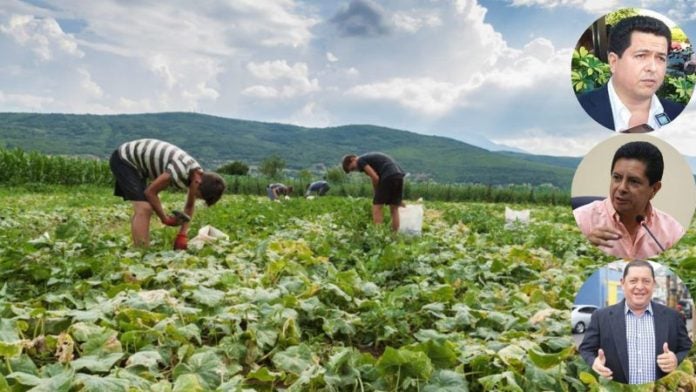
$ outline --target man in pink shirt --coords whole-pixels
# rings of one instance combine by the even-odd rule
[[[623,145],[616,151],[612,163],[609,197],[603,200],[590,203],[574,210],[574,216],[583,234],[594,244],[610,255],[626,259],[643,259],[654,256],[675,244],[684,235],[684,229],[681,224],[668,214],[655,208],[650,201],[661,188],[661,181],[664,169],[663,157],[658,148],[649,142],[635,141]]]

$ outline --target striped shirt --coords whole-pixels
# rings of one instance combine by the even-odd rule
[[[639,384],[653,382],[656,378],[656,351],[653,312],[651,303],[640,317],[635,315],[626,304],[624,308],[625,311],[626,333],[629,363],[629,384]]]
[[[166,142],[154,139],[140,139],[134,141],[128,142],[121,145],[118,150],[121,158],[132,166],[145,178],[155,179],[167,171],[171,176],[171,183],[177,187],[184,190],[188,188],[190,171],[201,168],[198,162],[184,151],[176,146]]]

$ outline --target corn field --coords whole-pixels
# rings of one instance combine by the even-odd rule
[[[19,148],[10,150],[0,149],[0,183],[9,185],[34,184],[74,185],[85,184],[108,185],[113,183],[113,178],[107,162],[103,160],[58,156],[50,156],[34,152],[25,152]]]

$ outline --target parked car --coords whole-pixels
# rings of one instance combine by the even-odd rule
[[[587,326],[589,325],[592,314],[599,308],[594,305],[574,305],[572,309],[571,316],[572,329],[574,333],[580,334],[584,333]]]

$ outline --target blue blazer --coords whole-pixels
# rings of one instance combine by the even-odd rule
[[[606,362],[605,366],[612,370],[614,382],[629,383],[629,364],[624,309],[625,299],[617,304],[603,308],[594,312],[579,349],[581,355],[591,368],[599,349],[602,348],[605,354]],[[656,356],[663,352],[663,344],[667,342],[670,350],[676,354],[679,364],[686,357],[691,347],[692,343],[688,336],[685,323],[677,311],[652,301],[655,338],[655,350]],[[656,375],[658,379],[666,375],[659,368],[655,358]]]
[[[606,84],[601,87],[583,94],[577,96],[578,100],[585,111],[596,121],[602,125],[612,130],[615,128],[614,123],[607,85]],[[681,112],[685,106],[659,97],[658,98],[664,109],[664,111],[672,122]]]

